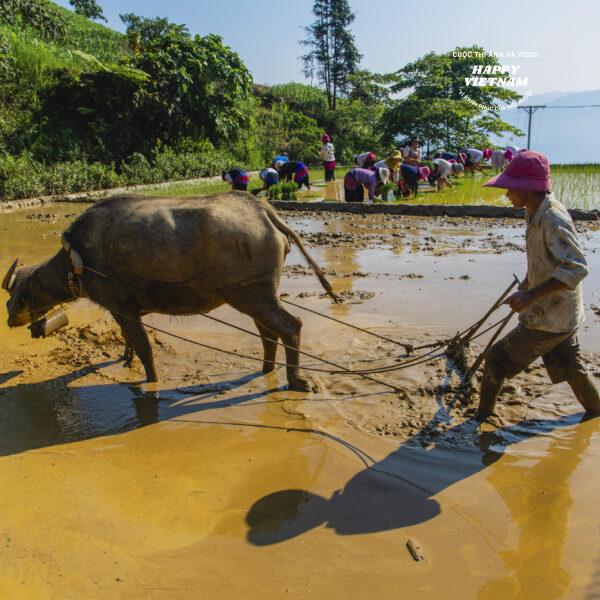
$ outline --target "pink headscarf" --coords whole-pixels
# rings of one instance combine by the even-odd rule
[[[431,173],[431,171],[429,167],[424,166],[419,168],[419,173],[420,179],[425,180],[425,182]]]
[[[513,153],[512,150],[508,149],[504,152],[504,158],[505,156],[506,160],[510,162],[511,161],[513,157]]]
[[[485,160],[489,160],[491,158],[492,154],[492,149],[488,148],[487,148],[483,150],[483,157]]]
[[[324,133],[322,137],[322,142],[324,143],[328,143],[332,140],[330,140],[330,136],[326,133]]]

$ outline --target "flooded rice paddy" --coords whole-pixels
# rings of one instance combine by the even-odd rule
[[[599,485],[600,419],[586,420],[565,384],[552,387],[540,364],[510,382],[502,396],[497,417],[480,427],[471,419],[478,397],[462,392],[454,366],[443,358],[380,377],[404,389],[400,394],[354,376],[316,373],[323,391],[311,395],[287,391],[283,372],[261,375],[259,362],[204,350],[159,333],[152,336],[162,378],[157,401],[147,396],[139,362],[128,370],[119,360],[123,346],[109,315],[83,299],[69,307],[70,327],[47,339],[32,341],[26,329],[8,330],[4,317],[0,322],[0,598],[366,598],[594,598],[600,596]],[[523,223],[507,221],[284,213],[285,220],[297,230],[345,302],[332,306],[294,248],[288,258],[281,288],[283,298],[398,340],[423,343],[451,335],[478,319],[516,274],[524,274]],[[60,204],[0,215],[0,271],[18,254],[27,265],[48,257],[58,249],[60,233],[84,206]],[[402,348],[290,306],[303,320],[303,350],[350,367],[389,365],[403,356]],[[600,377],[600,234],[594,224],[577,224],[591,270],[584,287],[587,320],[579,336],[589,369]],[[260,340],[198,316],[181,320],[153,314],[145,321],[199,341],[261,358]],[[251,329],[250,320],[227,307],[213,315]],[[409,541],[425,558],[416,562],[407,545]],[[472,350],[471,360],[488,340],[483,336]],[[318,367],[318,361],[303,357],[302,365]]]

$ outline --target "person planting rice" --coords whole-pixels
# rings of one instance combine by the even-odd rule
[[[459,154],[457,153],[448,152],[444,151],[445,152],[436,152],[433,156],[434,159],[438,158],[442,158],[450,162],[461,162],[461,160]]]
[[[402,148],[402,154],[404,161],[408,163],[416,166],[421,157],[420,145],[420,141],[417,137],[410,140],[409,144]]]
[[[600,415],[600,396],[582,361],[577,332],[584,319],[584,310],[581,283],[588,273],[587,264],[579,244],[573,222],[566,208],[551,195],[551,178],[549,160],[540,152],[522,151],[509,164],[503,172],[488,181],[484,186],[505,188],[512,206],[526,209],[527,227],[526,236],[527,274],[518,291],[504,301],[519,314],[519,325],[493,346],[487,355],[481,383],[480,401],[475,418],[483,420],[491,415],[506,378],[512,378],[541,356],[552,383],[567,382],[578,400],[589,415]]]
[[[362,168],[352,168],[346,175],[344,179],[345,202],[364,202],[364,188],[367,188],[369,201],[372,202],[380,189],[388,183],[390,172],[388,168],[379,168],[374,171]]]
[[[377,155],[372,152],[366,152],[355,156],[354,157],[355,164],[359,166],[358,167],[366,169],[370,169],[374,165],[377,160]]]
[[[263,189],[268,190],[271,186],[276,185],[279,181],[279,175],[276,169],[268,167],[260,172],[259,176],[263,183]]]
[[[289,161],[289,157],[287,152],[282,152],[274,158],[272,162],[272,166],[275,167],[277,163],[288,163]]]
[[[306,165],[300,161],[289,161],[286,163],[282,163],[278,161],[276,164],[277,169],[281,180],[285,179],[288,181],[294,181],[298,186],[299,191],[304,184],[310,192],[310,184],[309,171]]]
[[[469,172],[473,175],[476,170],[480,170],[480,164],[483,158],[483,152],[480,150],[472,148],[465,148],[461,149],[461,153],[466,154],[467,158],[464,167],[465,173]]]
[[[325,180],[326,182],[335,180],[335,172],[336,162],[333,143],[332,143],[329,135],[325,133],[322,137],[323,145],[321,149],[321,154],[325,175]]]
[[[514,158],[516,158],[523,149],[520,148],[513,145],[509,145],[509,146],[504,147],[505,155],[506,160],[509,162]]]
[[[434,168],[427,179],[432,186],[436,186],[438,192],[443,190],[445,186],[452,186],[449,176],[460,172],[464,172],[464,168],[462,164],[457,162],[450,162],[442,158],[435,158],[433,161]]]
[[[502,170],[505,166],[507,162],[506,152],[503,150],[493,150],[491,157],[491,165],[493,169],[497,172]]]
[[[234,190],[246,191],[248,186],[249,180],[249,176],[247,172],[239,169],[232,169],[222,174],[222,179],[231,185],[231,188]]]
[[[385,168],[389,169],[390,173],[390,177],[393,182],[397,183],[400,177],[400,167],[402,163],[402,153],[397,150],[389,157],[387,159],[376,162],[371,169]]]

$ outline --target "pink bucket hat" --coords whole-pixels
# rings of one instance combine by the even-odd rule
[[[324,133],[322,137],[322,142],[325,143],[326,143],[330,142],[330,136],[326,133]]]
[[[547,192],[551,192],[551,184],[550,167],[548,159],[544,154],[533,151],[523,151],[509,163],[503,172],[487,181],[483,186],[486,187],[495,187],[507,189],[520,189],[532,191]]]

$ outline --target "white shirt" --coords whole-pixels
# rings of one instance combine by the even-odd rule
[[[401,149],[403,156],[404,159],[411,158],[411,153],[413,158],[420,158],[420,149],[418,148],[414,149],[409,145],[408,145]]]
[[[553,278],[566,284],[569,288],[544,297],[520,313],[519,320],[524,327],[551,332],[569,332],[575,330],[584,320],[583,298],[581,281],[585,278],[588,272],[587,264],[577,239],[573,222],[566,208],[548,194],[533,217],[528,217],[526,240],[529,289],[533,289],[549,279]]]
[[[439,166],[438,177],[446,177],[451,174],[452,170],[452,163],[441,158],[433,159],[433,163]]]
[[[520,153],[521,149],[517,147],[510,145],[512,146],[507,146],[503,149],[506,151],[506,150],[510,150],[513,154],[513,158],[517,156]]]
[[[260,172],[259,177],[263,180],[265,180],[269,174],[279,175],[278,174],[278,172],[273,168],[269,167],[264,169],[264,170]]]
[[[479,150],[471,148],[470,147],[467,151],[473,163],[478,163],[482,160],[483,156],[483,152]]]
[[[390,169],[389,168],[387,163],[385,159],[379,161],[374,164],[374,167],[377,168],[387,169],[390,173],[392,182],[396,183],[399,181],[400,175],[400,169],[399,169],[395,172],[394,172]]]
[[[363,167],[364,164],[370,152],[366,152],[355,156],[354,159],[356,163],[359,167]]]
[[[323,145],[321,149],[321,156],[323,161],[327,162],[331,161],[335,161],[334,146],[331,142],[328,142]]]

